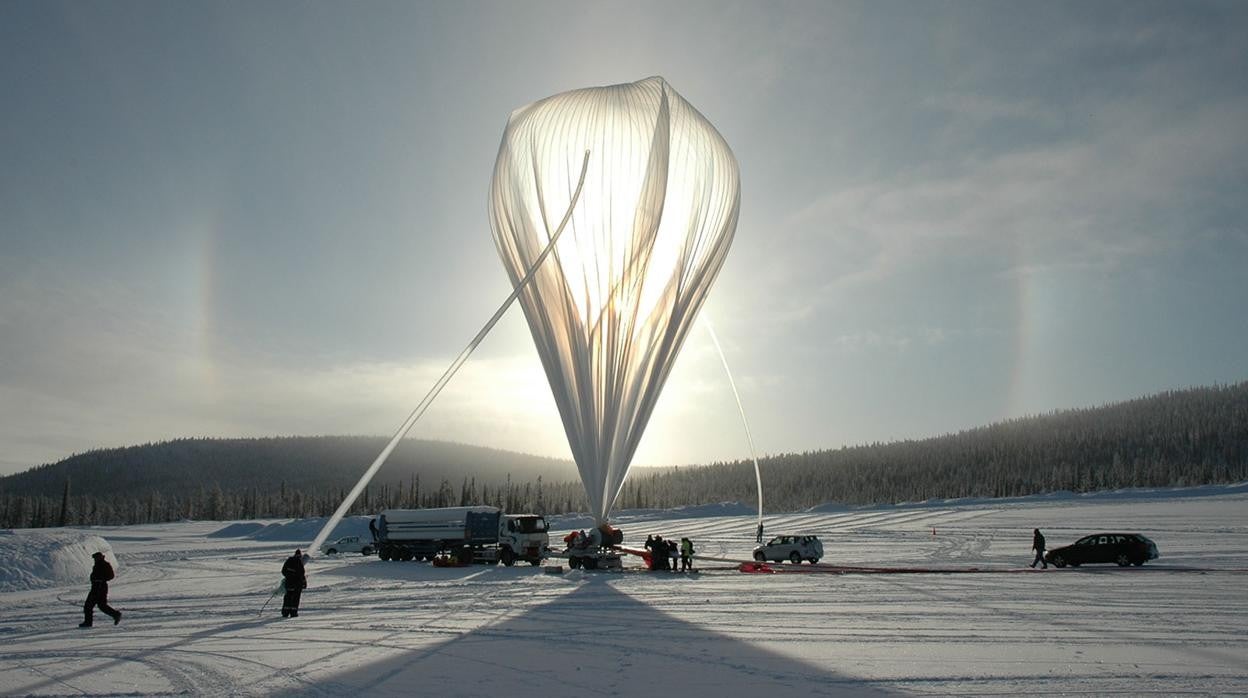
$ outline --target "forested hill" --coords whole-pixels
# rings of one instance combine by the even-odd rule
[[[68,477],[73,494],[114,495],[142,495],[154,490],[166,495],[183,495],[218,486],[227,491],[256,489],[263,493],[281,486],[308,492],[350,488],[386,445],[386,437],[323,436],[225,439],[190,438],[152,444],[92,451],[0,479],[0,492],[60,497]],[[509,475],[517,480],[573,480],[578,477],[573,462],[456,443],[404,439],[374,478],[375,483],[411,483],[417,475],[425,486],[437,487],[443,478],[458,486],[462,478],[474,478],[483,483],[503,483]]]
[[[890,503],[940,498],[1017,496],[1063,490],[1079,492],[1132,487],[1168,487],[1248,481],[1248,381],[1232,385],[1173,391],[1096,408],[1065,410],[1044,415],[1017,419],[939,437],[802,453],[782,454],[761,459],[766,511],[793,511],[829,502],[856,503]],[[662,507],[695,502],[737,501],[752,502],[755,498],[755,478],[752,463],[742,462],[679,469],[638,480],[635,490],[648,506]]]
[[[1164,487],[1248,481],[1248,381],[1239,384],[1174,391],[1101,407],[1059,411],[932,438],[771,456],[761,460],[767,513],[793,511],[829,502],[852,504],[889,503],[940,498],[1017,496],[1062,490],[1085,491],[1131,487]],[[190,439],[85,453],[0,480],[0,527],[149,522],[183,518],[226,519],[328,515],[384,445],[381,437],[292,437],[260,439]],[[352,511],[369,514],[382,508],[492,504],[506,509],[554,513],[586,510],[584,491],[570,462],[464,445],[410,440],[399,447]],[[754,502],[756,494],[753,463],[741,462],[632,471],[615,508],[660,508],[727,501]]]

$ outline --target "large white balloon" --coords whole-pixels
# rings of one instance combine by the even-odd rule
[[[733,154],[717,130],[659,76],[634,83],[577,90],[550,97],[513,111],[502,139],[491,185],[490,216],[497,248],[514,286],[520,283],[551,239],[555,227],[572,202],[588,151],[583,188],[572,209],[569,226],[519,297],[552,389],[594,516],[601,522],[607,518],[675,358],[725,258],[735,232],[739,207],[739,170]]]

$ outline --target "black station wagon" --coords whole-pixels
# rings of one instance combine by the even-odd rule
[[[1060,568],[1069,565],[1075,567],[1085,563],[1115,563],[1121,566],[1135,565],[1140,567],[1145,562],[1159,557],[1158,549],[1154,542],[1140,534],[1112,533],[1099,533],[1081,538],[1073,544],[1048,551],[1045,556],[1046,561]]]

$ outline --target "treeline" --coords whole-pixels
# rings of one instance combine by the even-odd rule
[[[932,438],[771,456],[761,460],[767,512],[793,511],[832,501],[850,504],[887,503],[938,498],[1017,496],[1062,490],[1081,492],[1128,487],[1165,487],[1248,481],[1248,387],[1248,383],[1175,391],[1102,407],[1054,412]],[[282,438],[278,439],[192,439],[88,453],[0,480],[0,527],[142,523],[189,519],[213,520],[323,516],[331,513],[385,440],[365,437]],[[560,513],[586,510],[584,490],[569,462],[455,444],[416,442],[403,445],[354,506],[352,513],[374,513],[383,508],[490,504],[512,512]],[[617,509],[660,508],[727,501],[754,502],[756,492],[753,464],[745,461],[655,470],[634,469],[615,503]]]
[[[273,490],[262,490],[258,487],[223,489],[217,482],[187,494],[165,494],[153,488],[139,495],[99,495],[74,493],[71,480],[66,479],[61,496],[4,494],[0,499],[0,527],[11,528],[156,523],[184,520],[231,520],[322,517],[331,515],[346,497],[348,489],[300,488],[281,483]],[[554,513],[584,510],[586,501],[580,481],[544,484],[541,475],[534,482],[514,483],[509,479],[499,485],[477,484],[475,478],[466,478],[455,487],[445,478],[433,487],[423,486],[418,475],[406,482],[374,483],[363,491],[347,514],[374,514],[385,508],[430,508],[487,504],[512,512]]]

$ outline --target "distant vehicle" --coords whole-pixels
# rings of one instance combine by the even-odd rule
[[[786,560],[798,565],[803,560],[807,560],[813,564],[818,562],[822,557],[824,552],[822,544],[818,537],[813,535],[786,535],[772,538],[769,542],[754,549],[753,558],[759,562],[771,561],[778,562]]]
[[[1113,533],[1098,533],[1081,538],[1071,545],[1049,550],[1044,557],[1046,561],[1060,568],[1068,565],[1075,567],[1085,563],[1114,563],[1124,567],[1130,565],[1142,566],[1148,560],[1158,559],[1159,555],[1157,547],[1153,541],[1139,534]]]
[[[358,536],[348,536],[335,541],[325,543],[321,547],[323,554],[332,555],[340,553],[360,553],[366,556],[373,554],[374,549],[370,541],[362,539]]]

